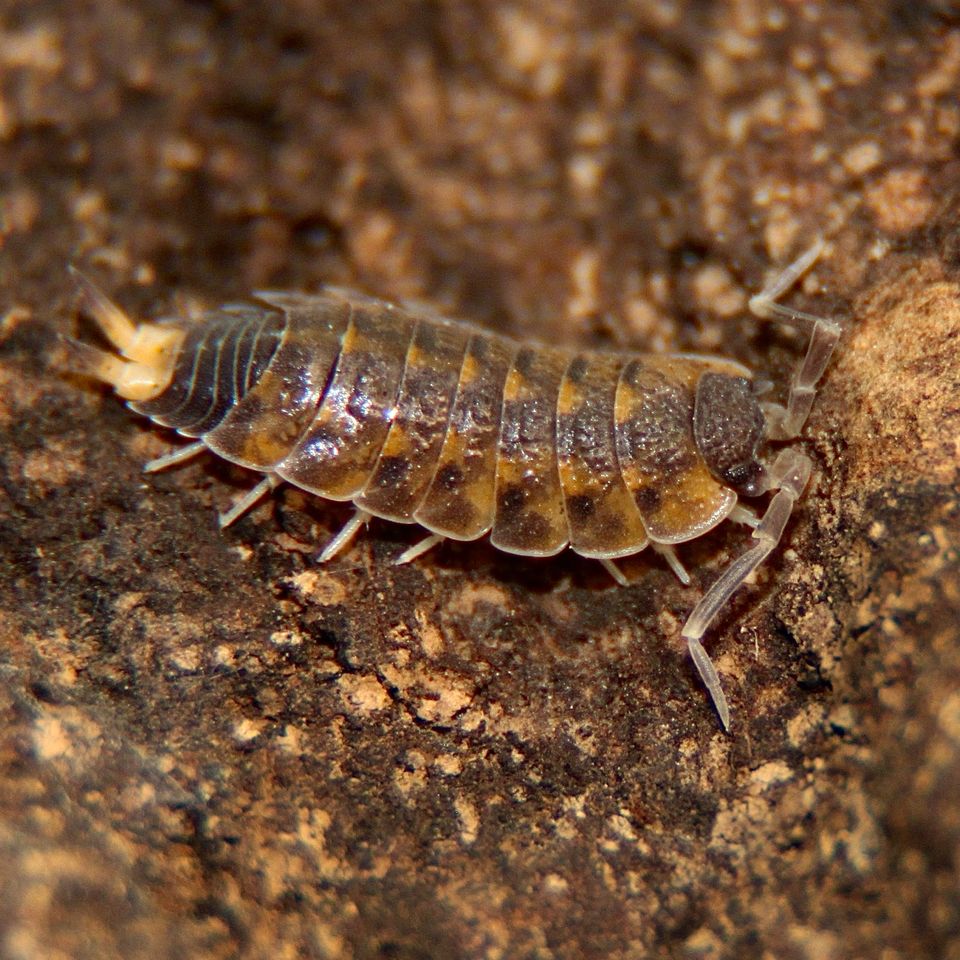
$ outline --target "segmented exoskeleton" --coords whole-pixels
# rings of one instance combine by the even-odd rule
[[[625,580],[613,561],[654,546],[686,584],[689,580],[672,546],[698,537],[728,518],[752,525],[755,544],[731,564],[693,610],[682,632],[726,729],[730,714],[719,679],[700,639],[717,612],[776,545],[811,469],[807,456],[785,447],[768,467],[757,453],[768,441],[795,438],[806,419],[816,388],[840,332],[836,324],[780,306],[774,301],[821,253],[818,242],[750,303],[755,312],[812,324],[811,341],[785,406],[761,404],[750,370],[731,360],[708,356],[572,352],[526,343],[334,287],[313,295],[267,292],[251,305],[222,307],[190,325],[176,320],[134,324],[87,280],[79,277],[88,310],[120,355],[67,340],[71,368],[109,382],[134,410],[197,441],[147,465],[148,472],[169,466],[205,450],[265,475],[260,483],[220,518],[226,527],[281,481],[330,500],[353,501],[357,512],[319,557],[329,560],[371,516],[424,526],[430,535],[397,558],[406,563],[443,539],[473,540],[488,534],[493,545],[509,553],[543,557],[569,548],[603,563],[619,583]],[[761,519],[737,502],[775,491]]]

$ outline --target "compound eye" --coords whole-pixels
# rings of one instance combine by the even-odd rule
[[[758,497],[767,490],[765,470],[762,465],[755,459],[746,463],[740,464],[728,469],[722,479],[740,495],[747,497]]]

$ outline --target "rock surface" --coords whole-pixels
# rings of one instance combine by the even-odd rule
[[[411,0],[273,4],[48,0],[0,7],[0,716],[0,954],[13,958],[721,958],[960,958],[960,179],[960,19],[952,3],[792,3],[678,0],[418,3]],[[169,437],[130,416],[113,397],[48,367],[55,334],[79,329],[66,263],[77,262],[134,314],[152,316],[242,297],[253,288],[347,283],[384,297],[418,299],[501,330],[554,342],[727,353],[784,382],[803,341],[746,316],[746,301],[771,269],[823,233],[830,249],[791,302],[841,319],[845,332],[803,440],[818,466],[782,547],[707,638],[735,710],[732,735],[723,735],[682,651],[678,630],[697,596],[746,538],[730,527],[682,549],[697,586],[685,590],[652,554],[626,564],[633,586],[615,590],[596,566],[569,556],[533,563],[478,545],[447,546],[402,569],[389,563],[416,533],[378,522],[329,568],[310,560],[347,512],[288,490],[223,534],[214,513],[251,480],[214,458],[146,479],[139,464],[169,448]]]

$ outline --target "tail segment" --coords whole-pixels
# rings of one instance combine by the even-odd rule
[[[148,323],[136,324],[86,277],[71,265],[70,270],[79,283],[83,308],[113,346],[118,354],[111,353],[70,338],[61,338],[65,352],[64,367],[81,375],[93,377],[111,385],[120,396],[128,400],[143,401],[154,398],[166,389],[170,382],[178,350],[184,338],[184,332],[180,327]]]

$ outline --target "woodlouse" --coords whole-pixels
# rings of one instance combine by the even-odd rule
[[[784,307],[775,301],[822,253],[819,241],[750,301],[753,312],[811,326],[810,344],[793,380],[786,406],[758,401],[763,389],[747,368],[732,360],[689,354],[656,355],[565,351],[527,343],[332,287],[314,295],[266,292],[254,304],[221,307],[191,324],[176,320],[135,324],[88,280],[78,275],[87,310],[117,351],[116,355],[67,339],[68,368],[106,382],[136,411],[197,441],[147,464],[146,471],[160,470],[207,450],[266,476],[220,518],[227,527],[282,480],[327,499],[354,502],[357,512],[320,554],[321,562],[335,556],[371,516],[425,526],[430,535],[399,556],[406,563],[444,539],[472,540],[488,534],[495,547],[519,555],[548,556],[567,548],[601,561],[618,583],[626,582],[613,561],[653,545],[685,584],[690,582],[672,547],[706,533],[727,518],[753,526],[753,545],[731,563],[692,610],[681,633],[725,727],[729,730],[729,706],[701,638],[721,607],[775,547],[812,467],[806,455],[787,446],[766,466],[757,452],[765,442],[793,439],[802,428],[840,332],[836,323]],[[761,518],[737,502],[775,491]]]

